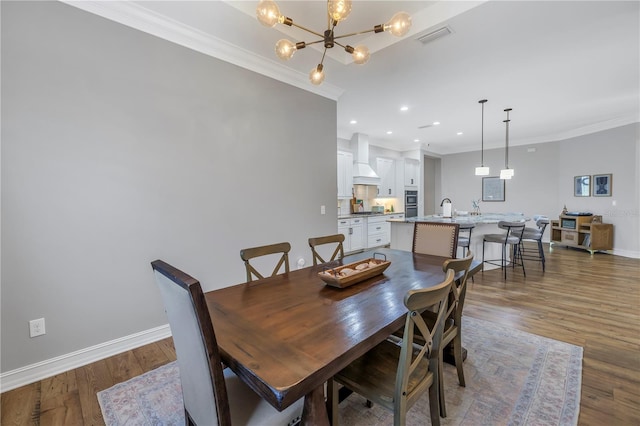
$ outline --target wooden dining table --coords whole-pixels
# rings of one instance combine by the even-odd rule
[[[433,286],[443,281],[445,275],[441,268],[444,258],[391,249],[377,249],[348,256],[342,260],[296,270],[272,277],[207,292],[205,296],[215,331],[223,362],[256,392],[278,410],[282,410],[304,397],[302,423],[306,425],[329,425],[324,396],[324,383],[335,374],[403,326],[407,310],[403,303],[407,291]],[[391,264],[382,274],[344,288],[328,286],[317,275],[328,267],[334,267],[373,257],[377,258],[385,257]]]

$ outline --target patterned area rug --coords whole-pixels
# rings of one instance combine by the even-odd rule
[[[445,390],[448,417],[441,420],[443,425],[577,425],[581,388],[582,348],[481,320],[464,317],[463,328],[463,345],[468,351],[468,357],[464,364],[466,387],[459,387],[455,367],[445,364]],[[109,426],[140,425],[184,425],[184,417],[178,365],[174,362],[97,393],[105,423]],[[393,414],[377,406],[366,408],[364,399],[355,393],[340,404],[340,424],[350,426],[393,425]],[[407,425],[430,425],[428,398],[426,394],[408,412]]]

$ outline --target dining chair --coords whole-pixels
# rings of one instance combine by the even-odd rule
[[[536,227],[525,227],[522,236],[522,251],[523,259],[530,260],[541,261],[543,273],[545,270],[545,261],[544,248],[542,242],[542,240],[546,227],[550,222],[548,218],[543,216],[534,217],[536,220]],[[524,243],[525,241],[535,242],[537,245],[537,254],[531,252]]]
[[[444,357],[443,351],[451,346],[458,375],[459,385],[465,387],[466,385],[464,375],[463,363],[462,334],[462,316],[467,287],[467,281],[474,256],[470,250],[466,257],[461,259],[449,259],[444,262],[442,267],[445,272],[450,270],[454,272],[458,278],[454,280],[449,297],[445,320],[440,353],[438,358],[439,378],[439,392],[440,414],[442,417],[446,417],[446,407],[445,402],[443,369]],[[426,310],[422,315],[426,323],[429,327],[433,327],[437,321],[437,317],[431,310]],[[420,336],[413,340],[419,344],[425,344],[419,340]]]
[[[303,405],[302,399],[280,412],[259,396],[228,368],[223,369],[214,329],[206,302],[199,281],[159,259],[151,263],[158,286],[163,300],[171,331],[179,368],[186,424],[191,425],[280,425],[289,425],[301,416]]]
[[[466,251],[470,250],[470,243],[472,231],[476,225],[471,222],[459,222],[459,231],[458,242],[457,246],[462,248],[462,256],[465,257],[466,255]]]
[[[506,231],[501,234],[485,234],[483,238],[483,266],[486,263],[498,266],[504,271],[504,279],[506,280],[508,262],[511,263],[512,269],[516,266],[522,266],[523,274],[526,278],[526,273],[524,263],[522,258],[521,241],[525,226],[525,222],[521,222],[499,221],[498,227]],[[501,259],[493,259],[485,260],[485,243],[496,243],[501,244],[502,248],[501,255]],[[510,261],[507,257],[508,249],[511,255]]]
[[[256,279],[264,279],[265,277],[250,264],[249,260],[259,257],[271,255],[281,255],[274,269],[270,276],[274,276],[278,274],[281,268],[284,266],[284,272],[287,273],[290,271],[288,254],[291,248],[290,243],[286,242],[243,249],[240,252],[240,256],[245,265],[247,277],[247,282],[252,282],[254,275]]]
[[[318,252],[317,247],[329,245],[333,248],[333,244],[336,245],[329,261],[344,258],[344,252],[343,243],[346,237],[342,234],[336,234],[327,236],[309,238],[308,242],[311,249],[313,261],[313,265],[317,265],[319,263],[327,263]]]
[[[449,258],[456,258],[459,232],[459,224],[455,223],[416,222],[415,222],[414,229],[412,252],[416,253],[425,254]]]
[[[328,393],[329,409],[333,426],[338,426],[339,384],[378,404],[394,413],[394,426],[405,425],[407,412],[423,393],[428,390],[431,422],[435,426],[440,425],[439,404],[439,376],[438,359],[446,314],[447,299],[454,279],[454,271],[448,270],[444,280],[436,286],[409,291],[404,298],[404,303],[408,311],[405,318],[404,337],[400,343],[390,338],[380,343],[336,374],[328,382]],[[420,314],[426,309],[432,309],[437,316],[434,324],[430,329]],[[422,346],[414,345],[415,335],[420,335],[426,343]]]

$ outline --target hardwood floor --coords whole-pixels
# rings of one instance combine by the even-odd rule
[[[499,270],[478,273],[468,289],[464,315],[508,325],[521,330],[582,346],[584,351],[582,388],[579,425],[640,425],[640,260],[598,253],[591,255],[587,252],[556,246],[548,254],[545,274],[538,262],[526,261],[526,279],[519,269],[509,270],[506,282]],[[1,394],[1,422],[2,426],[17,425],[104,425],[96,396],[97,392],[175,359],[175,353],[170,338]]]

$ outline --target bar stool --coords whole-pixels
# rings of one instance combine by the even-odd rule
[[[471,235],[473,228],[475,228],[475,224],[470,222],[466,223],[461,221],[459,224],[459,231],[458,242],[457,246],[462,248],[463,252],[462,253],[462,257],[466,257],[466,252],[469,251]]]
[[[543,272],[545,271],[545,258],[542,240],[543,235],[546,227],[550,222],[548,218],[544,216],[534,216],[537,227],[525,227],[522,237],[522,253],[523,259],[530,260],[541,261]],[[523,241],[533,241],[537,243],[537,247],[538,253],[536,254],[527,249]]]
[[[510,261],[507,258],[507,245],[512,256],[510,262],[513,269],[516,266],[522,266],[523,274],[526,278],[526,274],[522,255],[521,246],[522,236],[525,226],[525,222],[519,222],[499,221],[498,227],[507,231],[502,234],[485,234],[483,240],[483,271],[485,262],[493,265],[500,266],[504,273],[504,277],[506,281],[506,267]],[[501,259],[496,259],[485,260],[485,243],[498,243],[502,245],[502,254]],[[495,263],[499,260],[501,263]]]

